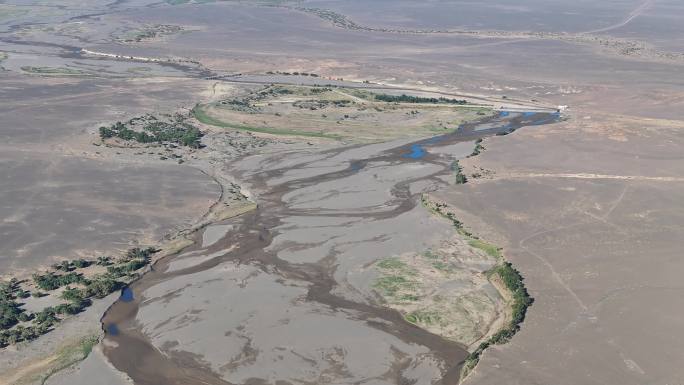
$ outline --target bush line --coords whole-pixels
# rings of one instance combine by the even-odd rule
[[[485,341],[480,344],[475,350],[466,357],[461,372],[461,381],[467,376],[477,364],[483,352],[490,346],[495,344],[498,345],[506,343],[520,330],[520,326],[525,318],[527,310],[535,300],[529,294],[524,285],[524,280],[519,271],[514,268],[510,262],[506,261],[500,255],[500,263],[489,272],[490,276],[495,274],[499,276],[503,282],[507,290],[511,293],[513,300],[511,305],[512,315],[510,322],[504,327]],[[466,237],[471,238],[470,241],[476,240],[487,246],[485,247],[477,247],[487,252],[492,246],[482,241],[464,228],[462,222],[455,218],[454,214],[445,210],[448,206],[443,203],[434,203],[428,200],[425,195],[421,198],[424,205],[433,212],[451,221],[458,233]],[[488,255],[493,255],[489,251]]]

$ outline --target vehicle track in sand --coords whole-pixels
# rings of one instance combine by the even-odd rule
[[[609,26],[585,32],[587,34],[592,34],[605,32],[620,28],[630,23],[631,21],[640,16],[650,8],[652,7],[656,0],[647,0],[642,3],[636,8],[630,12],[626,18],[620,22]]]

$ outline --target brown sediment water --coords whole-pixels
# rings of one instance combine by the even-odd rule
[[[406,321],[403,315],[366,298],[358,299],[362,289],[340,279],[343,274],[352,274],[372,261],[386,256],[359,251],[360,262],[349,262],[355,242],[341,239],[358,229],[362,234],[367,223],[389,228],[399,218],[414,212],[424,189],[434,189],[444,184],[442,178],[450,174],[454,156],[430,150],[513,130],[523,126],[548,123],[558,120],[558,115],[550,113],[504,113],[496,117],[465,125],[456,132],[420,141],[351,147],[316,153],[289,153],[266,155],[236,162],[226,166],[258,196],[258,209],[227,222],[232,227],[221,240],[203,249],[199,232],[195,245],[178,254],[160,259],[147,274],[130,286],[134,297],[132,301],[116,301],[101,319],[106,335],[104,352],[113,365],[141,385],[248,384],[307,382],[315,383],[323,378],[373,379],[377,383],[428,383],[457,384],[461,366],[468,353],[464,346],[428,332]],[[300,287],[304,296],[284,297],[272,314],[289,313],[291,308],[306,314],[333,316],[363,327],[373,341],[388,341],[387,354],[394,356],[389,364],[378,357],[364,357],[364,366],[371,373],[382,373],[371,378],[352,372],[346,351],[368,342],[330,339],[322,344],[331,349],[339,348],[338,355],[320,354],[321,347],[276,346],[310,365],[304,375],[295,368],[278,369],[277,362],[254,364],[270,348],[253,342],[260,332],[270,333],[274,326],[264,327],[259,303],[241,304],[249,307],[251,317],[236,327],[226,326],[215,339],[203,335],[213,330],[194,331],[190,322],[180,321],[177,315],[186,311],[185,317],[199,317],[211,307],[226,302],[216,298],[195,300],[201,310],[167,308],[162,306],[186,295],[193,281],[152,296],[151,291],[186,278],[214,272],[211,279],[228,280],[230,275],[216,275],[216,269],[228,263],[234,266],[248,266],[255,271],[237,281],[235,292],[260,290],[245,283],[258,273],[273,278],[274,285],[282,285],[284,291]],[[249,341],[242,349],[239,360],[228,356],[220,362],[202,355],[197,351],[220,351],[222,335],[240,334]],[[317,222],[339,220],[357,221],[355,225],[331,226],[332,235],[320,236],[313,230],[324,225],[309,227],[293,225],[307,219]],[[367,239],[357,241],[381,250],[393,233],[374,235],[368,231]],[[186,254],[206,257],[197,264],[178,269],[169,268],[172,263]],[[168,319],[156,324],[140,313],[146,307],[168,312]],[[300,254],[326,243],[332,243],[325,253],[308,260]],[[297,317],[282,325],[298,339],[307,339],[306,331],[296,330]],[[200,348],[183,346],[187,332],[195,333],[190,341],[206,340]],[[178,336],[173,331],[150,334],[170,322],[177,324]],[[305,242],[298,239],[294,233],[311,228]],[[230,326],[234,315],[229,311],[219,314]],[[420,181],[428,184],[421,189],[412,188]],[[254,330],[248,337],[244,332],[246,327]],[[425,235],[416,235],[418,244]]]

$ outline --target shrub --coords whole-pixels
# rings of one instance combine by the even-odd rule
[[[92,280],[86,287],[85,290],[86,296],[89,297],[103,298],[113,292],[121,288],[122,283],[115,280],[111,278],[102,276]]]
[[[450,99],[442,97],[438,98],[431,98],[423,97],[411,96],[404,94],[399,96],[384,94],[377,94],[374,99],[387,102],[421,103],[430,103],[437,104],[435,103],[452,104],[463,105],[467,104],[467,100]]]
[[[66,274],[60,275],[56,275],[51,272],[44,275],[34,274],[33,279],[36,285],[41,289],[47,291],[51,291],[63,286],[69,285],[70,284],[83,283],[85,280],[82,274],[76,273],[71,272]]]

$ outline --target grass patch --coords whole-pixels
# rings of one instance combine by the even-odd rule
[[[279,129],[267,127],[257,127],[225,122],[211,116],[199,105],[192,109],[193,116],[201,123],[213,126],[225,128],[230,128],[252,132],[278,135],[312,137],[334,139],[340,139],[340,136],[316,132],[310,132],[285,129]]]
[[[433,260],[442,258],[437,254],[435,253],[430,250],[427,250],[422,254],[425,258]]]
[[[502,258],[501,248],[491,244],[478,239],[472,239],[467,243],[473,247],[479,249],[483,251],[490,256],[496,258]]]
[[[441,261],[437,261],[432,264],[432,266],[436,269],[441,271],[448,272],[452,271],[451,267],[446,263]]]
[[[63,67],[42,67],[26,66],[22,66],[21,69],[22,71],[33,74],[46,75],[57,75],[74,76],[87,75],[87,73],[83,71],[75,69]]]
[[[416,271],[412,269],[404,262],[397,258],[387,258],[377,262],[376,266],[383,271],[384,274],[377,278],[372,287],[382,295],[386,299],[392,302],[414,302],[419,300],[418,296],[414,294],[419,287],[420,283],[415,280]]]
[[[376,265],[380,268],[385,269],[403,269],[407,267],[407,265],[402,261],[397,258],[388,258],[386,259],[382,260]]]
[[[418,296],[410,294],[406,294],[397,298],[399,301],[404,302],[415,302],[419,300],[420,299]]]
[[[378,278],[374,284],[373,287],[387,297],[395,297],[398,292],[406,290],[412,290],[417,287],[417,283],[405,276],[401,275],[394,275],[390,276],[386,276]]]
[[[441,316],[437,312],[431,311],[422,311],[418,310],[420,311],[415,311],[410,313],[405,316],[405,319],[409,322],[413,324],[420,325],[418,324],[427,325],[432,325],[441,323],[443,320]]]

